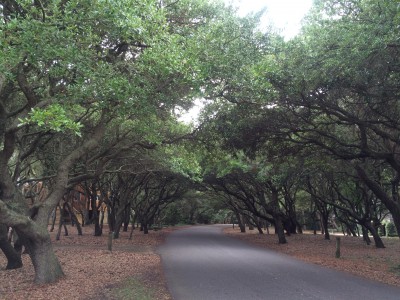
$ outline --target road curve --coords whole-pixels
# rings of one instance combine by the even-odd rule
[[[165,244],[158,249],[159,254],[161,255],[168,287],[175,300],[208,300],[284,299],[320,299],[367,300],[400,299],[400,288],[393,287],[315,265],[302,262],[278,253],[249,245],[241,241],[222,235],[222,226],[214,225],[212,226],[197,226],[175,231],[168,236]]]

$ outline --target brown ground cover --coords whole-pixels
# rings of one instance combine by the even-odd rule
[[[278,244],[277,239],[272,230],[272,234],[258,234],[257,230],[247,231],[242,234],[237,226],[235,229],[227,228],[224,232],[230,236],[234,237],[259,246],[277,251],[307,262],[321,265],[385,283],[393,285],[400,286],[400,240],[397,238],[384,238],[385,249],[378,249],[372,244],[368,246],[363,242],[362,238],[340,235],[341,241],[341,256],[339,259],[335,258],[336,244],[336,239],[333,235],[330,240],[325,240],[321,234],[314,235],[310,233],[292,235],[287,238],[288,243],[283,245]]]
[[[88,226],[83,229],[83,236],[78,236],[75,229],[69,227],[70,231],[69,236],[61,236],[61,241],[54,241],[55,233],[51,233],[56,253],[60,260],[66,277],[54,284],[37,286],[33,284],[34,269],[27,255],[23,255],[24,268],[16,270],[4,270],[6,263],[4,256],[0,254],[0,299],[109,299],[155,299],[170,300],[172,296],[168,293],[162,271],[160,257],[154,252],[155,248],[163,242],[167,234],[177,228],[169,228],[158,231],[150,231],[149,235],[144,235],[136,230],[132,240],[128,239],[129,233],[121,232],[121,238],[113,241],[113,252],[107,251],[107,233],[101,237],[93,237],[93,226]],[[274,234],[259,235],[255,230],[243,234],[237,229],[226,228],[225,233],[233,237],[238,238],[256,245],[278,251],[305,261],[322,265],[390,284],[400,286],[400,242],[398,238],[384,239],[386,249],[377,249],[372,245],[368,246],[359,238],[341,236],[341,259],[335,259],[335,239],[326,242],[321,235],[304,234],[287,237],[289,244],[279,245]]]
[[[120,239],[114,240],[112,253],[107,250],[107,233],[100,237],[93,237],[94,228],[90,226],[83,227],[83,236],[78,236],[75,228],[69,226],[69,236],[61,236],[60,241],[55,241],[55,233],[51,233],[55,251],[61,263],[66,276],[55,284],[37,286],[33,282],[34,270],[27,254],[23,255],[24,268],[14,270],[5,270],[6,262],[4,255],[0,255],[0,299],[118,299],[159,299],[166,300],[171,299],[166,287],[162,271],[160,257],[154,252],[155,248],[163,242],[167,233],[175,229],[170,227],[159,231],[150,231],[147,236],[135,229],[133,239],[129,241],[129,232],[121,232]]]

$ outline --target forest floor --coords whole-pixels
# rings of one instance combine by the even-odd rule
[[[105,299],[109,300],[120,299],[137,299],[144,300],[151,299],[170,300],[171,296],[167,290],[159,255],[155,253],[155,248],[163,242],[167,234],[176,228],[175,227],[165,228],[158,231],[150,231],[147,236],[135,229],[132,240],[128,240],[130,232],[121,232],[119,239],[113,240],[112,252],[107,250],[108,234],[106,233],[99,237],[93,236],[94,226],[83,226],[83,236],[78,236],[76,227],[68,226],[69,236],[61,235],[59,241],[55,240],[55,232],[51,233],[54,249],[60,261],[65,274],[64,278],[53,284],[42,285],[38,286],[33,283],[34,269],[28,255],[23,255],[23,268],[15,270],[5,270],[6,261],[4,255],[0,255],[0,299],[87,299]]]
[[[258,234],[258,230],[246,230],[246,233],[241,233],[237,226],[235,229],[227,228],[223,231],[228,235],[259,246],[280,252],[304,261],[351,273],[355,275],[367,278],[395,286],[400,286],[400,242],[399,238],[382,238],[386,248],[382,249],[375,248],[372,239],[372,244],[368,246],[361,238],[357,237],[338,235],[331,235],[331,240],[325,240],[323,235],[319,234],[315,235],[311,233],[298,234],[287,236],[287,244],[278,244],[277,237],[272,229],[269,234]],[[341,255],[339,259],[335,258],[337,236],[340,236],[341,250]]]
[[[69,232],[68,236],[61,235],[60,241],[55,241],[55,232],[51,233],[55,251],[62,265],[65,274],[64,278],[53,284],[36,286],[33,282],[34,269],[27,255],[23,255],[24,267],[16,270],[5,270],[6,261],[3,255],[0,255],[0,299],[14,300],[25,299],[76,299],[95,300],[99,299],[112,300],[130,299],[151,300],[170,300],[171,298],[166,286],[159,255],[155,253],[156,247],[164,242],[166,234],[180,227],[171,227],[156,231],[150,231],[147,236],[135,229],[133,239],[129,241],[129,232],[121,232],[120,239],[113,240],[113,251],[107,251],[107,232],[100,237],[93,237],[94,226],[83,227],[83,236],[78,236],[76,228],[68,226]],[[334,236],[330,241],[324,240],[322,235],[303,234],[287,237],[288,244],[279,245],[274,234],[258,234],[256,230],[240,233],[238,228],[226,228],[225,233],[233,237],[298,258],[305,261],[352,273],[361,276],[389,284],[400,286],[400,242],[398,238],[384,239],[386,249],[376,249],[373,245],[367,246],[360,238],[341,236],[341,259],[335,259],[336,242]]]

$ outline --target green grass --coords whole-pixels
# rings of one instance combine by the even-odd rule
[[[400,276],[400,265],[395,265],[397,266],[392,266],[390,269],[390,271],[394,273],[398,276]]]
[[[112,294],[115,299],[122,300],[153,300],[154,298],[153,292],[148,288],[143,285],[138,279],[134,278],[129,278],[121,283],[118,287],[112,289]]]

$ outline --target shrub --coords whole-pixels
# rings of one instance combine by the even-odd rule
[[[389,222],[387,223],[386,224],[386,235],[390,237],[396,236],[398,235],[397,232],[396,228],[393,222]]]

